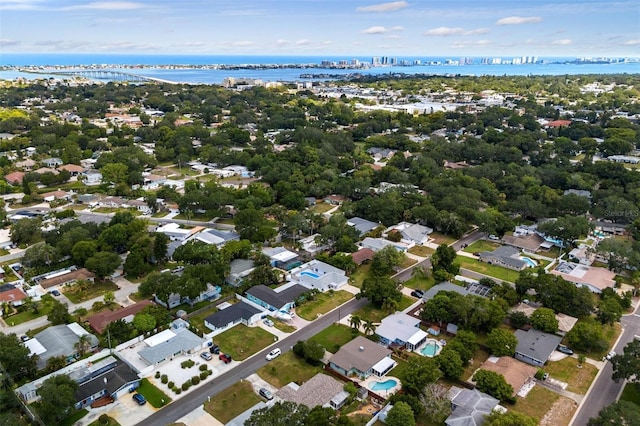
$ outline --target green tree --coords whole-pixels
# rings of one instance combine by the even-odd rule
[[[406,402],[399,401],[393,405],[393,406],[389,411],[385,420],[385,424],[392,426],[414,426],[416,425],[414,414],[410,406]]]
[[[96,253],[85,261],[85,267],[96,275],[99,279],[103,279],[114,273],[121,263],[121,259],[119,255],[112,252],[102,251]]]
[[[441,378],[443,374],[438,365],[435,359],[424,357],[412,357],[407,363],[407,368],[405,376],[402,382],[403,388],[410,393],[416,395],[420,395],[423,389],[430,383],[434,383]]]
[[[571,347],[577,350],[587,352],[606,350],[607,344],[603,334],[602,325],[592,318],[585,318],[578,321],[574,327],[567,333],[566,337],[567,341]]]
[[[509,331],[497,327],[488,334],[486,344],[493,356],[514,356],[518,341],[515,335]]]
[[[457,255],[456,254],[455,249],[446,245],[447,244],[442,244],[437,247],[436,252],[432,256],[431,260],[433,272],[435,273],[438,271],[445,271],[449,274],[454,276],[458,274],[459,270],[459,266],[454,264],[455,259]]]
[[[34,219],[20,219],[11,226],[11,241],[17,245],[28,245],[40,241],[42,232],[40,228],[42,219],[36,218]]]
[[[41,419],[45,424],[50,425],[59,423],[68,413],[74,406],[76,401],[74,393],[79,385],[67,375],[61,374],[52,377],[44,381],[37,392],[40,397],[37,407],[37,411]]]
[[[553,310],[548,308],[540,307],[535,310],[529,317],[529,321],[534,328],[541,331],[548,333],[556,333],[558,330],[559,324],[557,319]]]
[[[320,343],[310,340],[305,341],[298,341],[293,347],[293,351],[296,355],[312,364],[316,364],[320,362],[324,355],[325,351],[324,347]]]
[[[451,402],[448,396],[448,389],[445,387],[436,383],[431,383],[424,387],[419,397],[419,399],[423,407],[428,408],[423,414],[434,424],[444,424],[445,419],[451,414]]]
[[[538,230],[548,236],[554,238],[561,240],[564,244],[566,246],[573,244],[575,240],[587,235],[593,226],[586,217],[567,215],[554,220],[543,223],[538,226]]]
[[[154,329],[156,325],[156,319],[153,315],[140,312],[134,316],[133,320],[133,324],[135,328],[139,331],[143,333],[150,331]]]
[[[464,365],[459,353],[454,350],[450,350],[446,351],[442,351],[435,359],[440,369],[443,373],[445,377],[454,380],[460,378],[464,372]]]
[[[598,307],[596,314],[599,321],[603,324],[608,324],[612,325],[621,319],[623,313],[623,309],[619,301],[614,297],[606,297],[599,302]]]
[[[509,412],[503,413],[497,411],[493,411],[490,415],[486,417],[485,422],[482,424],[485,426],[535,426],[538,424],[535,419],[526,415],[512,410],[507,411]]]
[[[269,426],[276,425],[299,426],[304,426],[309,410],[306,406],[292,402],[285,401],[283,402],[276,402],[273,406],[261,408],[253,411],[248,419],[244,423],[245,426]]]
[[[361,318],[357,315],[352,315],[350,318],[350,326],[355,329],[358,330],[359,330],[362,323],[362,322]]]
[[[588,426],[599,426],[622,425],[628,425],[628,426],[640,424],[640,408],[638,405],[628,401],[620,400],[602,409],[597,417],[589,419]]]
[[[375,253],[371,262],[371,268],[370,270],[372,274],[381,275],[387,275],[394,272],[394,268],[402,264],[405,258],[404,254],[400,252],[393,246],[388,246]]]
[[[623,353],[615,356],[611,359],[613,370],[612,380],[613,379],[617,381],[621,379],[629,380],[635,383],[638,388],[640,388],[640,340],[634,339],[624,346]]]
[[[387,300],[397,301],[398,303],[402,298],[402,294],[398,288],[398,284],[390,278],[377,276],[369,276],[363,280],[360,293],[358,293],[357,298],[365,297],[369,299],[373,305],[380,309]]]
[[[120,163],[110,163],[101,168],[100,171],[103,177],[102,181],[107,183],[111,183],[117,185],[126,183],[129,175],[129,171],[128,167],[124,164]]]
[[[501,401],[512,401],[514,392],[512,386],[507,383],[502,375],[488,370],[479,369],[474,375],[473,379],[476,383],[476,388],[481,391],[493,396]]]
[[[56,263],[60,260],[60,256],[56,248],[44,242],[40,242],[32,245],[25,251],[22,263],[26,266],[30,267],[49,266],[54,263]]]
[[[72,318],[68,311],[67,306],[54,299],[52,308],[47,317],[47,318],[53,325],[68,324],[72,321]]]
[[[8,374],[15,380],[21,380],[31,378],[35,375],[37,369],[38,355],[32,355],[28,348],[24,346],[16,334],[12,333],[8,335],[0,332],[0,363]]]
[[[97,251],[97,241],[92,240],[79,241],[73,245],[71,253],[72,257],[77,264],[84,266],[87,259],[93,256]]]

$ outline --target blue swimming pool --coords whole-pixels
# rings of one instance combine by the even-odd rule
[[[428,357],[433,357],[438,354],[439,350],[441,349],[441,345],[435,341],[433,339],[432,341],[428,341],[426,345],[420,351],[421,354]]]
[[[520,259],[524,261],[530,267],[535,267],[537,266],[537,262],[532,259],[528,257],[521,256]]]
[[[299,273],[301,274],[299,275],[304,276],[308,276],[315,279],[319,278],[319,275],[316,274],[312,272],[306,271],[304,271]]]
[[[391,389],[397,385],[397,381],[393,379],[389,379],[383,382],[372,382],[369,384],[369,388],[374,391],[377,391],[382,390],[387,391]]]

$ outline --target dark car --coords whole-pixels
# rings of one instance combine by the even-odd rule
[[[223,361],[226,364],[230,363],[232,361],[232,357],[230,355],[223,353],[222,352],[219,356],[219,359]]]
[[[259,395],[263,397],[268,400],[272,400],[273,398],[272,392],[265,388],[260,388],[259,393]]]
[[[565,354],[569,355],[573,355],[574,353],[575,352],[571,349],[563,345],[558,345],[557,350],[558,351]]]
[[[210,353],[215,354],[220,354],[220,349],[218,345],[215,344],[210,347]]]
[[[135,393],[132,398],[138,405],[143,405],[147,402],[144,396],[138,393]]]
[[[423,297],[425,293],[423,290],[418,289],[411,291],[411,296],[418,298],[423,298]]]
[[[62,294],[57,290],[50,290],[52,291],[48,292],[54,296],[59,296]]]

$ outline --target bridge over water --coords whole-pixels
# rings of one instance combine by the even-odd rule
[[[123,82],[146,83],[150,82],[161,83],[179,84],[172,81],[120,71],[109,70],[87,69],[59,70],[42,70],[22,70],[22,71],[31,73],[51,75],[71,76],[75,76],[98,80],[102,80]]]

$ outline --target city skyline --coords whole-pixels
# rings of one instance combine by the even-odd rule
[[[307,0],[237,1],[171,0],[100,1],[64,0],[0,0],[0,53],[113,53],[162,54],[327,56],[331,55],[428,56],[577,56],[640,56],[639,4],[634,1],[522,1],[515,4],[507,0],[411,1]]]

